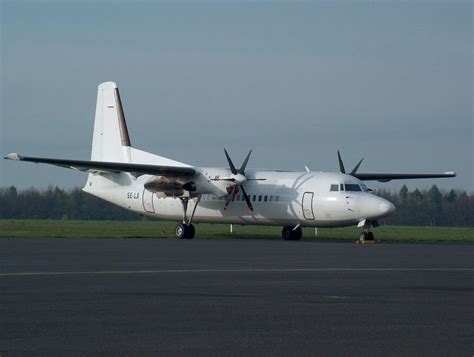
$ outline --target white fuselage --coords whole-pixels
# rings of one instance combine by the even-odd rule
[[[335,173],[311,172],[295,172],[256,170],[249,169],[245,172],[248,178],[261,178],[266,179],[261,181],[248,181],[243,185],[251,200],[254,210],[250,212],[241,194],[237,194],[234,201],[224,210],[224,204],[227,196],[223,187],[216,189],[216,193],[203,193],[197,207],[198,197],[189,199],[188,214],[194,211],[193,222],[253,225],[298,225],[310,227],[337,227],[355,225],[364,220],[372,221],[389,215],[395,209],[392,203],[369,192],[361,181],[350,175]],[[84,190],[98,197],[132,211],[166,220],[181,221],[183,214],[180,198],[161,196],[147,190],[143,185],[152,177],[146,174],[135,179],[131,174],[123,173],[119,175],[98,175],[90,174]],[[212,184],[212,178],[220,175],[224,176],[229,174],[229,170],[222,168],[198,168],[201,174],[208,184]]]

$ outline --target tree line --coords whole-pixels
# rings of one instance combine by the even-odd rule
[[[44,190],[32,188],[20,190],[13,186],[4,188],[0,188],[0,219],[63,219],[86,220],[136,220],[145,219],[140,215],[123,209],[85,193],[79,188],[65,190],[58,187],[50,187]],[[391,201],[398,207],[395,213],[383,220],[382,224],[399,225],[461,226],[466,227],[474,227],[474,194],[459,190],[441,191],[435,184],[429,189],[421,190],[415,189],[411,192],[405,184],[398,192],[394,192],[386,190],[379,190],[374,193]]]

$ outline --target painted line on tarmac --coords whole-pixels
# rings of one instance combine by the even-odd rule
[[[0,277],[19,276],[46,276],[69,275],[107,275],[146,274],[203,273],[231,273],[260,272],[474,272],[474,268],[246,268],[242,269],[174,269],[152,270],[113,270],[91,271],[62,271],[22,272],[0,273]]]

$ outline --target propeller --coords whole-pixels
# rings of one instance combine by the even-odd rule
[[[252,150],[250,150],[240,168],[236,170],[236,168],[226,149],[223,149],[230,168],[232,175],[227,178],[218,178],[214,180],[219,181],[225,181],[232,182],[235,184],[227,189],[229,195],[224,205],[224,209],[226,209],[230,203],[235,201],[235,198],[240,189],[250,211],[253,211],[253,207],[251,203],[250,198],[242,185],[247,181],[267,180],[266,179],[248,178],[245,175],[245,170],[249,160]]]
[[[340,170],[340,172],[345,174],[346,173],[344,165],[340,154],[339,149],[337,152],[339,164]],[[355,175],[360,166],[364,159],[365,158],[362,158],[351,171],[349,174],[350,175]]]

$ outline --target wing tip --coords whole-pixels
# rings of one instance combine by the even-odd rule
[[[448,171],[444,173],[446,175],[450,177],[456,177],[457,175],[458,174],[454,171]]]
[[[7,155],[4,158],[4,159],[9,160],[13,160],[18,161],[22,160],[23,157],[17,153],[11,153]]]

